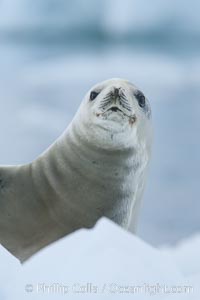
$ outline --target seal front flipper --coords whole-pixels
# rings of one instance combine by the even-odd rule
[[[44,205],[37,197],[31,179],[31,165],[25,165],[27,166],[11,167],[0,167],[0,243],[10,252],[22,262],[23,262],[36,252],[46,245],[62,236],[64,231],[60,229],[60,226],[49,217],[48,209]]]
[[[37,216],[35,213],[35,208],[32,212],[32,208],[35,204],[31,196],[30,177],[30,169],[28,164],[27,166],[5,167],[0,167],[0,242],[5,248],[22,261],[25,259],[25,253],[28,245],[33,237],[33,230],[34,224],[37,224]]]
[[[20,202],[17,196],[16,184],[15,182],[17,177],[17,173],[18,167],[0,167],[0,243],[9,251],[13,254],[18,257],[20,250],[22,247],[20,244],[20,237],[19,233],[20,229],[20,218],[23,224],[23,211],[19,213],[21,209],[19,204]]]

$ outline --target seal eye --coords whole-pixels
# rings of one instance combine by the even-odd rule
[[[90,94],[90,100],[92,101],[97,97],[99,93],[98,93],[94,91],[93,90]]]
[[[136,98],[140,107],[143,107],[141,108],[145,107],[145,105],[146,103],[144,94],[142,92],[138,91],[135,95]]]

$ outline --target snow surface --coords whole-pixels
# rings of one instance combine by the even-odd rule
[[[199,299],[200,295],[199,283],[200,277],[200,263],[199,259],[200,243],[200,235],[183,242],[175,248],[156,249],[130,233],[125,231],[121,228],[106,218],[102,218],[97,224],[95,228],[91,230],[82,229],[56,242],[42,250],[22,266],[6,250],[1,247],[0,252],[1,277],[0,284],[0,300],[18,299],[22,300],[29,299],[93,299],[152,299],[153,294],[158,299]],[[3,276],[5,268],[9,269],[9,276],[5,277]],[[179,293],[171,292],[172,286],[174,291],[179,288]],[[182,291],[183,287],[188,287],[188,292]]]

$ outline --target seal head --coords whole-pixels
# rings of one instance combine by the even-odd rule
[[[93,141],[101,147],[112,148],[123,148],[135,146],[138,146],[138,142],[143,142],[151,144],[152,129],[151,122],[151,108],[148,100],[140,90],[130,82],[127,80],[115,78],[100,83],[91,88],[85,97],[75,119],[78,118],[80,123],[85,127],[83,133],[87,131],[88,139],[91,135],[91,141]]]

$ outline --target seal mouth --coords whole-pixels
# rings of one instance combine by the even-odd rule
[[[114,105],[110,107],[104,111],[102,115],[108,115],[106,114],[111,115],[111,114],[115,115],[122,115],[129,118],[132,115],[128,113],[130,112],[128,110],[128,112],[124,109],[116,105]]]
[[[115,118],[119,116],[121,116],[123,118],[129,118],[127,119],[132,120],[132,123],[134,122],[133,120],[135,120],[135,114],[131,114],[128,110],[128,112],[124,109],[116,105],[112,105],[114,106],[111,106],[102,112],[99,112],[95,113],[97,117],[103,116],[101,117],[105,118],[109,118],[109,116],[113,116]]]
[[[98,117],[101,117],[106,120],[112,119],[115,120],[119,118],[120,116],[120,119],[128,119],[129,124],[132,125],[136,122],[137,118],[135,114],[129,114],[125,112],[117,106],[113,106],[103,112],[96,113],[94,114]]]
[[[123,112],[119,107],[115,106],[114,106],[110,108],[106,111],[119,112],[117,111]]]

